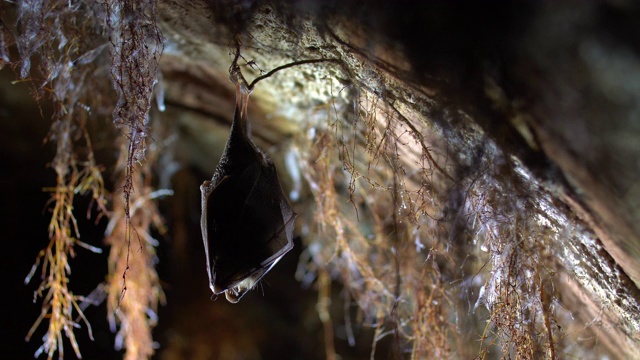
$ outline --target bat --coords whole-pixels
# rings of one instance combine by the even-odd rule
[[[210,288],[214,294],[224,293],[228,302],[235,303],[258,283],[265,274],[270,271],[283,256],[293,248],[293,231],[296,215],[281,187],[275,166],[252,141],[250,125],[247,119],[247,107],[249,91],[241,89],[239,83],[236,87],[236,101],[234,118],[231,128],[229,139],[211,180],[205,182],[200,186],[201,194],[201,226]]]

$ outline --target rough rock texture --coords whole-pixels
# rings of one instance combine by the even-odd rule
[[[154,338],[160,343],[159,356],[164,359],[298,358],[475,358],[640,358],[640,45],[640,8],[630,0],[595,3],[407,2],[292,1],[288,2],[159,0],[158,24],[165,39],[155,94],[167,110],[151,112],[152,144],[160,149],[155,168],[157,188],[172,188],[175,195],[161,203],[170,240],[160,245],[160,274],[168,297]],[[209,299],[199,227],[199,185],[210,177],[223,150],[233,113],[234,92],[227,72],[239,42],[242,72],[249,81],[283,64],[310,59],[328,60],[286,68],[256,84],[248,109],[255,143],[276,163],[284,188],[298,214],[295,247],[264,281],[264,287],[233,306]]]
[[[640,165],[635,158],[639,150],[638,103],[639,54],[633,40],[638,40],[637,8],[629,3],[512,5],[506,4],[413,4],[405,6],[378,3],[362,7],[354,4],[301,2],[265,4],[246,2],[232,4],[168,1],[161,3],[162,30],[168,41],[162,64],[167,103],[228,119],[231,109],[231,86],[226,79],[235,35],[241,40],[243,57],[257,66],[246,66],[244,71],[256,77],[256,67],[265,71],[292,61],[317,58],[338,59],[338,63],[303,65],[286,70],[260,83],[251,98],[255,107],[250,110],[255,135],[276,161],[281,160],[297,133],[321,126],[325,119],[318,120],[319,106],[355,124],[353,142],[359,144],[345,169],[359,162],[367,163],[367,155],[377,156],[376,150],[365,152],[385,140],[368,127],[366,113],[374,112],[373,128],[384,129],[391,118],[401,123],[395,135],[408,146],[396,152],[404,170],[406,191],[416,190],[427,180],[436,202],[446,202],[469,191],[451,185],[470,186],[466,180],[485,176],[487,193],[493,185],[523,200],[505,215],[542,218],[549,232],[537,238],[548,255],[540,258],[539,266],[554,268],[554,303],[565,308],[582,323],[601,323],[590,327],[611,352],[619,357],[638,356],[640,321],[638,295],[640,252],[638,198]],[[197,158],[202,155],[191,151],[188,159],[209,172],[213,165]],[[446,231],[452,239],[473,227],[467,224]],[[435,174],[422,177],[410,174],[427,168]],[[315,206],[301,199],[298,206]],[[378,168],[392,165],[373,161]],[[510,177],[518,177],[516,190]],[[432,212],[447,217],[446,210]],[[456,246],[469,250],[462,242]],[[535,204],[533,213],[526,207]],[[321,243],[330,246],[332,239]]]

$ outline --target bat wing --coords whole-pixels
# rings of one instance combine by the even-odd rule
[[[293,246],[292,240],[295,214],[281,188],[275,167],[271,162],[254,161],[239,174],[224,177],[207,196],[203,189],[203,211],[203,233],[207,257],[207,261],[212,291],[217,294],[225,292],[229,302],[236,302],[262,278]]]

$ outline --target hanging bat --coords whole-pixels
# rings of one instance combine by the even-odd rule
[[[227,300],[232,303],[238,302],[242,296],[256,285],[260,280],[293,246],[292,242],[295,214],[280,185],[275,166],[252,141],[250,126],[247,120],[247,107],[249,92],[237,85],[235,112],[229,139],[211,181],[204,181],[200,188],[202,213],[201,224],[210,288],[214,294],[220,294],[224,292]]]

